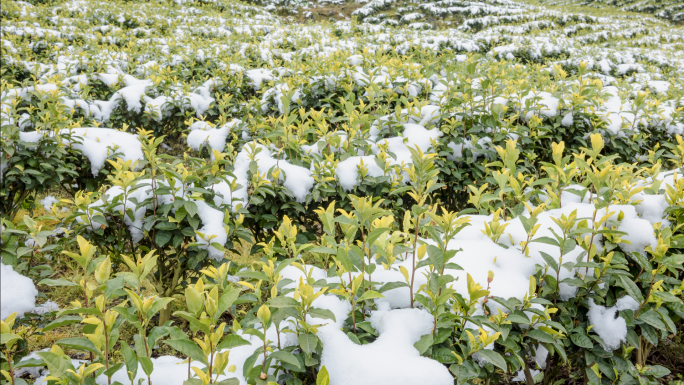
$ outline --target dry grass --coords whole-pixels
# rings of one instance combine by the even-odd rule
[[[239,244],[234,248],[240,252],[238,253],[234,253],[227,250],[225,254],[225,258],[231,261],[240,266],[247,266],[263,257],[263,253],[252,254],[251,250],[252,244],[241,240]]]
[[[41,196],[35,196],[35,208],[31,210],[29,209],[20,209],[12,221],[15,226],[22,222],[25,215],[27,215],[33,219],[36,220],[39,225],[44,225],[43,230],[53,230],[59,222],[58,220],[37,220],[37,218],[44,216],[55,216],[55,214],[45,209],[42,204],[39,203],[41,199],[45,198],[47,196],[54,196],[57,200],[66,199],[72,199],[63,189],[54,189]],[[59,208],[56,216],[59,218],[63,218],[69,215],[69,212],[60,212],[61,208]]]

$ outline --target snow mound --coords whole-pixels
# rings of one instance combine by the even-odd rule
[[[358,345],[353,342],[340,330],[322,330],[318,333],[323,343],[322,365],[326,367],[330,376],[330,385],[414,385],[419,384],[442,385],[452,385],[454,380],[446,367],[435,360],[420,356],[418,351],[413,345],[423,335],[432,332],[433,317],[424,310],[414,309],[402,309],[389,311],[375,311],[371,317],[371,324],[380,334],[377,340],[367,345]]]
[[[25,313],[33,311],[35,307],[35,298],[39,293],[31,279],[18,273],[10,266],[0,263],[0,318],[4,320],[13,313],[17,313],[17,318],[23,317]]]

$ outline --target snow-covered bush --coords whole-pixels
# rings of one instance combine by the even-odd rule
[[[2,11],[2,214],[3,375],[11,382],[28,370],[50,383],[260,384],[392,385],[524,382],[653,383],[670,371],[649,361],[649,354],[682,329],[682,225],[684,221],[684,91],[681,29],[656,19],[561,12],[511,1],[463,2],[372,1],[357,9],[354,22],[292,24],[265,9],[228,1],[118,2],[114,5],[96,0],[70,0],[46,4],[9,1]],[[63,326],[83,335],[58,340],[50,350],[36,351],[29,344],[34,332],[50,333]],[[71,297],[36,306],[32,299],[54,286]],[[240,267],[225,260],[236,254],[251,254],[250,263]],[[158,356],[154,351],[165,344],[177,356]],[[4,307],[15,286],[23,289]],[[13,218],[24,209],[23,222]]]

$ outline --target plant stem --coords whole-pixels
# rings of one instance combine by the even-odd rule
[[[108,371],[109,369],[109,355],[108,357],[109,349],[109,334],[107,328],[106,322],[106,318],[104,316],[102,320],[103,324],[104,331],[105,337],[105,345],[104,356],[105,366]],[[107,376],[108,385],[111,385],[111,376]],[[102,313],[106,314],[106,311]],[[105,310],[107,309],[102,309]]]
[[[210,361],[208,371],[209,382],[210,384],[213,383],[212,374],[213,367],[214,353],[214,348],[212,343],[210,341]]]
[[[150,355],[147,339],[147,338],[143,331],[142,333],[141,331],[141,336],[143,340],[146,352],[146,355],[149,359]],[[147,376],[148,380],[148,385],[152,385],[150,375]]]
[[[594,223],[596,218],[597,212],[597,210],[594,210],[592,221],[592,230],[592,235],[590,241],[589,247],[587,251],[588,255],[587,256],[587,262],[590,262],[591,254],[591,249],[593,245],[594,238],[596,234],[594,227]],[[588,273],[588,266],[585,271],[585,275],[589,274]]]
[[[362,295],[366,292],[365,286],[365,256],[362,256],[362,283],[361,285]],[[364,232],[363,231],[363,227],[361,228],[362,234],[362,243],[363,251],[365,254],[366,248],[366,236]],[[365,321],[365,301],[363,301],[362,304],[362,317]],[[369,257],[370,260],[370,246],[368,251]]]
[[[14,375],[14,371],[11,362],[11,358],[9,352],[9,350],[6,350],[6,360],[8,364],[8,370],[10,377],[11,385],[13,385],[15,384]]]
[[[265,370],[267,355],[266,338],[264,337],[263,343],[264,341],[263,348],[263,357],[264,355],[262,366],[262,374],[265,374],[266,368]]]
[[[356,325],[355,320],[355,305],[353,297],[351,300],[352,306],[352,319],[354,331],[355,336],[357,333]]]
[[[644,299],[644,300],[640,305],[634,317],[636,319],[639,315],[643,307],[648,301],[652,292],[654,280],[655,280],[655,274],[652,274],[652,278],[649,286],[649,290],[648,294]],[[659,268],[655,270],[656,272],[659,270],[660,266],[657,267]]]
[[[415,274],[416,264],[415,260],[416,260],[417,245],[420,222],[422,215],[418,215],[416,219],[415,227],[415,231],[413,243],[412,264],[412,270],[410,284],[410,307],[413,308],[414,298],[414,293],[413,291]]]
[[[526,363],[524,369],[525,378],[526,382],[527,385],[534,385],[534,382],[533,377],[530,370],[529,365],[530,364]]]

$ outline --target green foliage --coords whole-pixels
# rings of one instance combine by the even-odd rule
[[[617,129],[606,112],[608,76],[581,60],[572,61],[568,48],[536,50],[537,31],[514,42],[509,36],[472,37],[472,53],[456,40],[441,41],[434,49],[392,41],[378,50],[366,24],[341,24],[317,34],[363,46],[360,65],[348,65],[346,52],[287,58],[280,53],[307,49],[312,39],[286,34],[277,47],[267,29],[251,28],[249,38],[231,18],[222,36],[207,19],[179,16],[183,11],[228,16],[252,12],[270,20],[260,9],[229,2],[163,3],[116,3],[124,21],[108,10],[36,4],[28,17],[14,2],[2,11],[3,23],[22,23],[58,15],[79,20],[73,32],[62,36],[10,35],[3,46],[2,163],[2,261],[46,287],[66,287],[79,297],[56,314],[37,319],[8,317],[2,324],[2,376],[14,384],[21,384],[14,371],[23,367],[47,367],[49,384],[89,384],[123,370],[132,384],[141,376],[151,383],[154,346],[161,346],[187,358],[189,384],[236,384],[235,372],[252,384],[328,384],[333,380],[322,362],[325,347],[318,331],[333,322],[356,344],[369,345],[379,338],[368,317],[392,294],[406,293],[406,307],[430,313],[433,328],[413,345],[419,354],[447,366],[458,384],[502,383],[521,373],[527,383],[651,384],[668,375],[670,370],[650,363],[649,356],[682,324],[683,308],[684,143],[675,130],[682,121],[682,87],[673,85],[665,94],[637,89],[631,79],[640,73],[609,67],[620,98],[630,103]],[[492,296],[494,286],[509,284],[492,270],[481,283],[466,271],[458,283],[452,274],[464,270],[460,240],[476,226],[483,243],[537,260],[524,297]],[[139,137],[143,158],[129,161],[112,147],[106,165],[93,177],[84,154],[73,147],[75,139],[64,129],[103,124]],[[626,211],[635,210],[643,199],[663,199],[663,221],[653,226],[654,244],[629,252],[629,233],[622,228]],[[618,311],[628,333],[617,349],[609,347],[592,325],[591,308],[612,306],[630,297],[638,307]],[[40,63],[64,53],[65,44],[82,55],[74,73],[85,75],[87,85],[62,73],[48,76],[18,62]],[[19,361],[31,350],[28,341],[34,328],[44,333],[77,325],[79,336],[60,339],[38,359]],[[227,130],[225,143],[184,146],[197,121],[219,128],[236,117],[243,120]],[[134,81],[122,71],[122,56],[146,64],[153,57],[168,64],[131,67],[145,84],[139,105],[117,93]],[[19,210],[33,210],[37,199],[57,189],[68,196],[43,217],[15,219]],[[676,78],[675,69],[641,52],[633,56],[652,75]],[[314,186],[301,197],[289,183],[300,182],[288,166],[310,171]],[[240,267],[226,261],[243,242],[252,247],[253,263]],[[408,145],[404,155],[398,143],[414,143],[410,124],[418,124],[433,136],[423,147]],[[350,314],[338,314],[315,305],[326,295],[350,305]],[[596,25],[596,18],[548,16],[557,24],[581,28]],[[271,78],[256,86],[245,69],[274,69]],[[165,53],[149,47],[178,33],[188,32],[180,44],[164,44]],[[354,181],[341,174],[340,163],[356,159]],[[251,349],[249,358],[237,365],[230,357],[231,349]],[[567,208],[569,199],[591,209],[589,218]],[[541,348],[548,350],[542,373],[532,375]],[[88,359],[75,368],[66,352],[81,351]],[[104,119],[91,108],[113,101],[111,114]],[[148,22],[143,16],[151,4],[162,22]],[[516,245],[511,230],[519,221],[524,240]],[[217,50],[211,61],[198,54],[210,45]],[[473,32],[486,27],[481,19],[463,26]],[[401,279],[380,283],[380,269]],[[117,26],[109,31],[87,29],[105,22]],[[200,96],[211,101],[204,110],[191,98]],[[661,171],[676,170],[671,182],[664,182]],[[510,57],[494,49],[511,44]],[[285,277],[284,270],[297,271],[298,281]],[[268,154],[276,164],[261,169]],[[577,291],[570,298],[562,292],[567,287]],[[548,98],[558,101],[551,114]],[[274,50],[265,56],[264,43]]]

